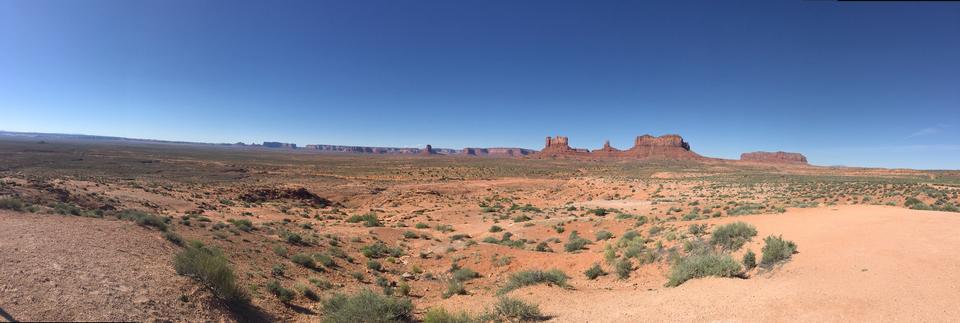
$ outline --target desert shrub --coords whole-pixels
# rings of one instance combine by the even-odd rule
[[[380,258],[388,256],[397,257],[402,256],[403,252],[399,247],[395,248],[391,248],[382,242],[376,242],[376,243],[362,247],[361,248],[361,252],[365,257],[372,258]]]
[[[164,233],[164,235],[165,239],[175,244],[175,245],[182,246],[184,242],[181,236],[171,231],[169,231]]]
[[[495,233],[500,232],[504,230],[502,227],[495,225],[494,225],[490,227],[488,231],[492,233]]]
[[[328,255],[323,253],[318,253],[314,255],[314,257],[321,265],[327,268],[331,268],[336,267],[336,264],[331,256]]]
[[[756,257],[755,253],[751,250],[749,250],[744,254],[742,262],[744,266],[747,270],[753,269],[757,265],[756,261]]]
[[[403,237],[407,239],[416,239],[420,236],[415,232],[411,231],[406,231],[403,233]]]
[[[626,257],[616,262],[615,268],[617,272],[618,279],[625,279],[629,277],[633,269],[632,261]]]
[[[467,268],[459,268],[453,271],[452,270],[452,275],[453,279],[461,281],[465,281],[473,279],[480,277],[479,273],[471,269]]]
[[[752,239],[757,233],[756,228],[746,222],[735,222],[719,226],[715,228],[710,241],[712,245],[726,251],[735,251],[741,248],[744,244]]]
[[[317,267],[313,259],[310,255],[303,253],[299,253],[294,255],[290,258],[292,262],[298,265],[312,269]]]
[[[253,230],[254,229],[252,221],[245,219],[231,219],[226,222],[228,222],[234,225],[237,229],[245,232],[249,232]]]
[[[117,218],[121,219],[134,221],[137,224],[143,226],[148,226],[156,228],[162,231],[167,231],[167,218],[162,217],[139,210],[128,209],[119,212],[116,214]]]
[[[23,211],[25,204],[22,200],[12,197],[8,197],[6,198],[0,198],[0,209],[4,209],[16,211]]]
[[[590,280],[592,280],[607,274],[601,267],[599,263],[594,263],[591,267],[584,272],[585,276]]]
[[[409,299],[401,299],[377,294],[369,290],[364,290],[352,295],[337,294],[321,303],[321,309],[324,315],[322,322],[329,323],[345,323],[366,322],[377,323],[400,322],[413,322],[413,305]]]
[[[373,259],[369,259],[367,262],[367,268],[374,271],[378,272],[383,270],[383,267],[381,263]]]
[[[297,245],[298,244],[302,244],[303,242],[303,238],[299,234],[292,232],[283,232],[281,236],[288,243]]]
[[[590,244],[590,241],[579,236],[579,235],[576,231],[572,231],[570,235],[568,241],[564,246],[564,247],[567,252],[571,252],[578,251],[584,248],[588,244]]]
[[[548,243],[544,241],[540,242],[536,245],[534,250],[540,252],[553,252]]]
[[[782,239],[782,236],[773,236],[771,235],[764,239],[765,244],[762,248],[761,267],[768,268],[779,262],[788,260],[796,250],[796,244],[791,241]]]
[[[427,311],[423,318],[423,323],[475,323],[484,322],[480,318],[472,317],[469,313],[462,311],[454,313],[449,312],[441,307],[435,307]]]
[[[677,260],[672,266],[670,270],[668,283],[665,285],[671,287],[678,286],[688,280],[710,276],[725,277],[733,277],[740,273],[742,266],[728,254],[708,253],[702,254],[688,255]]]
[[[731,216],[748,215],[761,213],[764,206],[759,204],[748,203],[746,204],[740,205],[727,211],[727,214]]]
[[[212,290],[215,296],[232,304],[246,303],[247,298],[241,287],[237,285],[233,271],[227,260],[218,249],[209,248],[196,241],[192,241],[187,247],[174,257],[174,267],[178,274],[194,278]]]
[[[286,247],[275,245],[272,249],[275,254],[281,257],[285,257],[288,255],[288,251]]]
[[[295,297],[296,293],[292,290],[282,287],[278,280],[273,280],[268,282],[266,286],[268,291],[269,292],[278,298],[281,302],[286,303],[290,301]]]
[[[567,282],[569,278],[564,272],[558,269],[552,269],[547,271],[537,270],[532,270],[522,271],[514,273],[508,278],[507,282],[499,291],[500,295],[522,287],[544,283],[550,285],[554,285],[562,287],[568,287]]]
[[[445,289],[441,296],[444,298],[448,298],[454,295],[466,295],[467,293],[462,281],[455,279],[449,279],[447,281]]]
[[[284,275],[285,274],[286,266],[283,264],[275,264],[271,269],[271,274],[274,276],[280,277]]]
[[[588,213],[586,214],[590,214],[598,216],[604,216],[610,213],[610,210],[609,210],[602,208],[598,208],[596,209],[592,209],[586,212]]]
[[[326,290],[334,288],[334,284],[327,280],[316,278],[311,278],[310,277],[309,282],[318,288],[322,290]]]
[[[420,222],[415,224],[415,228],[420,229],[428,229],[429,227],[430,226],[425,223]]]
[[[611,239],[614,235],[610,231],[602,230],[598,231],[595,235],[596,239],[596,241],[601,241]]]
[[[688,228],[688,233],[691,233],[690,234],[698,237],[703,235],[706,234],[706,230],[707,226],[706,224],[691,224]]]
[[[320,297],[316,292],[307,286],[305,285],[299,284],[294,287],[304,296],[304,297],[313,301],[317,301],[321,298]]]
[[[349,223],[358,223],[363,222],[364,227],[380,227],[384,225],[380,221],[375,213],[371,212],[361,215],[354,215],[348,218],[347,221]]]
[[[496,317],[497,321],[516,322],[528,322],[541,320],[543,317],[538,305],[527,303],[521,300],[508,297],[500,297],[493,307],[492,315]]]

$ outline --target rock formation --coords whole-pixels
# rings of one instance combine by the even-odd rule
[[[428,144],[429,145],[426,145],[425,149],[420,150],[419,155],[426,156],[434,155],[435,153],[433,150],[432,146]]]
[[[589,153],[589,150],[583,149],[576,149],[569,147],[568,138],[563,136],[550,137],[548,136],[545,141],[545,146],[538,155],[542,157],[562,157],[575,156],[588,157]]]
[[[743,153],[740,157],[740,161],[745,161],[767,163],[795,164],[802,165],[807,165],[808,163],[805,156],[799,153],[795,153],[779,151],[775,152],[770,152],[756,151],[758,152]]]
[[[656,137],[649,135],[637,136],[633,147],[627,150],[620,150],[612,147],[607,140],[601,149],[593,151],[585,149],[570,148],[567,137],[558,136],[552,138],[547,136],[545,148],[537,155],[541,157],[559,157],[600,158],[667,159],[703,159],[703,157],[691,151],[689,143],[685,142],[679,135],[667,135]]]

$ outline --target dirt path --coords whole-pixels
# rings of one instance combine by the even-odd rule
[[[842,207],[791,210],[785,214],[723,218],[716,222],[746,221],[756,225],[761,234],[749,245],[759,256],[763,236],[778,233],[798,244],[799,252],[792,261],[773,271],[746,280],[713,278],[690,281],[677,288],[659,288],[655,290],[588,290],[565,291],[555,288],[537,287],[520,290],[513,295],[539,303],[544,312],[560,322],[661,322],[665,321],[782,322],[890,322],[948,322],[960,316],[960,215],[954,213],[919,211],[879,206],[846,206]]]
[[[68,216],[24,214],[0,211],[0,315],[0,321],[18,320],[23,321],[77,321],[148,321],[163,320],[186,321],[223,321],[227,316],[210,305],[208,293],[186,278],[176,275],[170,261],[177,249],[161,237],[160,233],[139,227],[129,222]],[[181,295],[188,295],[188,302],[179,299]]]

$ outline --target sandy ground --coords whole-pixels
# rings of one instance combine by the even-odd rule
[[[742,220],[756,225],[760,235],[748,246],[759,255],[763,236],[778,233],[798,244],[799,251],[792,260],[781,267],[745,280],[715,278],[692,280],[676,288],[661,288],[654,290],[629,290],[579,289],[571,292],[543,286],[518,290],[513,295],[538,302],[545,313],[553,316],[557,322],[849,322],[948,322],[960,317],[960,309],[956,302],[960,297],[960,216],[954,213],[919,211],[884,206],[843,206],[834,208],[796,209],[780,215],[761,215],[717,219],[718,223]]]
[[[68,216],[27,214],[0,211],[0,279],[0,321],[151,321],[164,320],[187,321],[223,321],[227,316],[208,303],[210,294],[185,277],[175,275],[171,260],[176,249],[161,237],[159,232],[139,227],[129,222]],[[188,302],[179,301],[179,295],[188,295]]]

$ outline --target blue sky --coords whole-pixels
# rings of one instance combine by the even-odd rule
[[[206,142],[267,141],[382,146],[515,146],[540,149],[546,135],[567,135],[575,147],[599,148],[605,138],[620,148],[628,148],[637,134],[682,134],[699,154],[734,159],[747,150],[801,151],[814,164],[960,169],[960,3],[853,2],[774,0],[752,1],[223,1],[0,1],[0,6],[0,130],[73,133]]]

